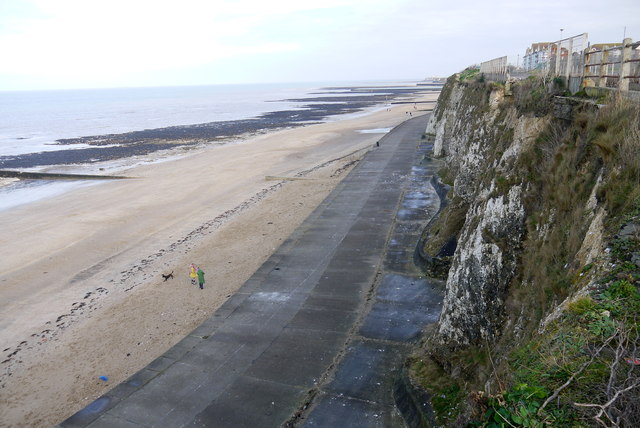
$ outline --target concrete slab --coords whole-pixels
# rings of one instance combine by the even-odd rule
[[[376,293],[377,300],[384,300],[399,303],[412,303],[417,302],[421,304],[428,304],[443,297],[440,287],[427,278],[421,278],[393,273],[389,273],[384,275]]]
[[[187,336],[167,351],[163,356],[173,360],[177,360],[181,358],[185,355],[196,346],[201,343],[203,339],[201,337],[191,336]]]
[[[359,279],[358,282],[354,282],[349,281],[339,282],[333,281],[331,277],[326,280],[322,278],[313,290],[313,294],[317,296],[332,296],[341,299],[356,301],[362,301],[363,297],[367,294],[371,285],[364,280]]]
[[[388,428],[393,426],[390,421],[393,408],[381,409],[376,403],[372,403],[340,396],[326,395],[321,397],[317,406],[314,410],[305,420],[301,422],[301,427],[317,427],[321,428],[332,427],[371,428]],[[395,425],[400,427],[403,425]]]
[[[308,297],[304,304],[304,308],[321,310],[324,309],[328,310],[347,311],[345,312],[355,311],[359,312],[363,304],[359,299],[344,299],[336,296],[317,294],[312,292]]]
[[[330,283],[340,288],[343,285],[358,285],[362,284],[368,287],[371,283],[370,280],[373,276],[375,274],[372,266],[365,264],[365,268],[362,270],[351,269],[353,261],[342,258],[337,260],[333,263],[323,272],[318,281],[312,292],[318,292],[322,283]]]
[[[209,377],[201,368],[179,363],[175,364],[161,375],[157,377],[143,388],[134,393],[114,407],[110,412],[112,416],[145,426],[160,426],[167,415],[171,413],[179,403],[193,391],[198,389],[203,382]]]
[[[391,238],[388,244],[388,251],[397,248],[395,247],[406,248],[415,248],[416,243],[415,238],[416,236],[420,236],[424,228],[424,222],[402,222],[396,224],[392,233]]]
[[[63,428],[74,428],[87,426],[98,419],[103,414],[112,408],[120,402],[120,398],[114,396],[108,393],[107,395],[100,397],[84,408],[60,424],[59,426]]]
[[[348,348],[338,367],[334,378],[325,389],[328,393],[392,406],[394,400],[389,392],[393,386],[393,380],[400,372],[407,346],[382,344],[371,341],[356,340]]]
[[[348,247],[345,243],[345,247],[338,248],[334,254],[331,265],[329,266],[331,269],[347,271],[360,272],[366,275],[375,270],[380,260],[380,258],[365,251],[355,251],[355,247]]]
[[[346,340],[346,334],[336,332],[286,328],[246,372],[248,376],[294,386],[309,387],[315,384],[324,372],[333,362],[334,357],[343,346]]]
[[[263,291],[280,292],[292,292],[305,285],[309,281],[313,281],[313,276],[316,271],[315,266],[312,266],[311,269],[297,268],[299,269],[283,269],[276,267],[271,273],[268,278],[257,290]]]
[[[162,356],[151,362],[147,367],[147,369],[160,372],[163,371],[173,364],[176,360]]]
[[[295,316],[288,326],[292,328],[311,330],[330,331],[342,333],[346,333],[352,328],[355,321],[359,314],[353,311],[344,311],[325,308],[320,309],[303,307]]]
[[[291,316],[296,312],[301,302],[289,301],[289,299],[295,294],[283,292],[260,291],[255,294],[274,296],[272,300],[253,301],[248,299],[231,314],[227,318],[227,323],[232,323],[258,325],[263,325],[264,323],[277,316],[286,318],[287,314]]]
[[[213,338],[207,341],[207,345],[196,348],[183,357],[180,361],[184,364],[191,365],[197,367],[202,367],[208,370],[216,370],[238,352],[241,346],[238,342],[221,341],[216,338]]]
[[[433,198],[426,194],[421,192],[414,191],[407,195],[406,195],[397,214],[397,218],[402,221],[409,221],[414,220],[419,221],[427,217],[428,209],[433,203]]]
[[[216,311],[208,321],[216,323],[220,320],[226,319],[238,306],[240,304],[248,297],[250,293],[244,292],[244,288],[242,291],[233,295],[224,302]]]
[[[203,410],[195,416],[193,420],[185,426],[192,427],[277,427],[295,411],[295,405],[304,397],[305,391],[299,388],[284,384],[257,379],[241,375],[237,380],[235,384]]]
[[[125,398],[142,387],[159,374],[157,371],[151,370],[144,368],[130,377],[130,378],[109,391],[108,395],[120,398]]]
[[[365,320],[363,325],[360,329],[358,333],[364,337],[373,339],[388,340],[406,342],[413,342],[418,339],[422,330],[426,325],[437,321],[439,314],[434,315],[426,313],[412,305],[380,301],[375,303]]]
[[[226,370],[226,368],[221,368],[221,372],[214,374],[209,378],[204,380],[198,388],[188,392],[163,419],[159,427],[181,427],[191,424],[194,420],[194,416],[206,410],[214,402],[222,397],[237,383],[239,374]]]
[[[111,428],[115,427],[122,428],[139,428],[143,426],[126,420],[115,417],[108,414],[104,414],[106,415],[101,416],[98,420],[91,424],[91,428]]]
[[[408,342],[417,339],[425,325],[435,322],[439,316],[443,297],[441,289],[426,279],[396,274],[385,274],[376,292],[376,300],[370,311],[363,322],[359,332],[363,337],[404,342]]]
[[[224,318],[220,317],[211,317],[203,322],[203,323],[192,331],[189,335],[190,336],[205,338],[209,336],[215,332],[218,327],[224,322]]]

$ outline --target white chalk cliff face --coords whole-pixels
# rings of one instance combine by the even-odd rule
[[[458,245],[449,271],[443,308],[434,339],[437,343],[453,347],[482,343],[492,340],[499,332],[504,320],[504,304],[508,288],[516,273],[524,234],[526,214],[523,202],[523,184],[511,179],[510,171],[523,145],[530,143],[529,128],[536,132],[542,124],[534,118],[524,120],[516,126],[509,141],[497,143],[506,126],[513,129],[515,111],[499,112],[498,102],[503,95],[499,87],[487,96],[486,90],[474,99],[469,88],[456,83],[447,95],[439,102],[426,131],[435,135],[434,156],[444,157],[446,166],[455,178],[453,189],[455,195],[470,204],[465,221],[458,238]],[[497,177],[507,184],[496,183]],[[478,97],[486,97],[483,102],[478,102]]]
[[[491,340],[499,331],[503,315],[505,293],[516,271],[519,244],[522,237],[525,214],[521,199],[522,191],[518,185],[510,189],[508,194],[477,200],[469,209],[446,284],[447,290],[437,331],[441,341],[451,345],[463,345],[481,343],[485,340]]]

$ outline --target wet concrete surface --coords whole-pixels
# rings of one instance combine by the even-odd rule
[[[405,122],[381,139],[379,148],[373,149],[256,273],[204,323],[144,369],[59,425],[63,427],[156,427],[198,426],[217,427],[338,426],[404,426],[394,406],[392,390],[403,362],[423,327],[437,319],[442,298],[440,285],[423,278],[411,260],[422,228],[438,208],[438,198],[428,179],[435,167],[422,159],[430,147],[421,143],[428,115]]]
[[[400,275],[389,274],[384,276],[379,292],[387,295],[378,294],[372,307],[364,320],[363,324],[359,330],[359,334],[366,338],[405,342],[411,342],[418,338],[424,326],[437,321],[440,311],[440,306],[442,298],[440,287],[435,286],[427,281]],[[388,293],[383,292],[390,287],[394,288]]]
[[[301,413],[291,425],[307,427],[331,427],[338,426],[361,427],[405,427],[405,421],[399,413],[392,393],[400,376],[403,363],[426,326],[437,321],[441,310],[443,295],[443,284],[423,276],[415,265],[413,260],[416,244],[427,222],[436,214],[441,200],[429,180],[435,172],[436,164],[424,156],[431,150],[430,145],[422,144],[417,148],[416,164],[411,167],[383,255],[378,277],[355,334],[351,336],[348,345],[335,368],[318,388],[306,411]]]

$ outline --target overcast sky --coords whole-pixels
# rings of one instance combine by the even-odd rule
[[[621,42],[626,27],[626,36],[640,41],[640,0],[505,0],[489,1],[465,0],[62,0],[0,0],[0,90],[117,87],[245,83],[419,79],[429,76],[448,76],[472,64],[505,55],[518,58],[532,42],[551,41],[564,37],[587,32],[591,43]]]

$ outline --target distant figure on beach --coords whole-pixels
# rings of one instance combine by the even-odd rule
[[[195,264],[190,264],[190,270],[189,277],[190,275],[192,285],[196,285],[196,278],[198,277],[197,272],[197,266],[196,268]]]
[[[204,289],[203,288],[205,282],[204,275],[205,275],[204,271],[200,268],[198,268],[197,273],[198,280],[200,289]]]

